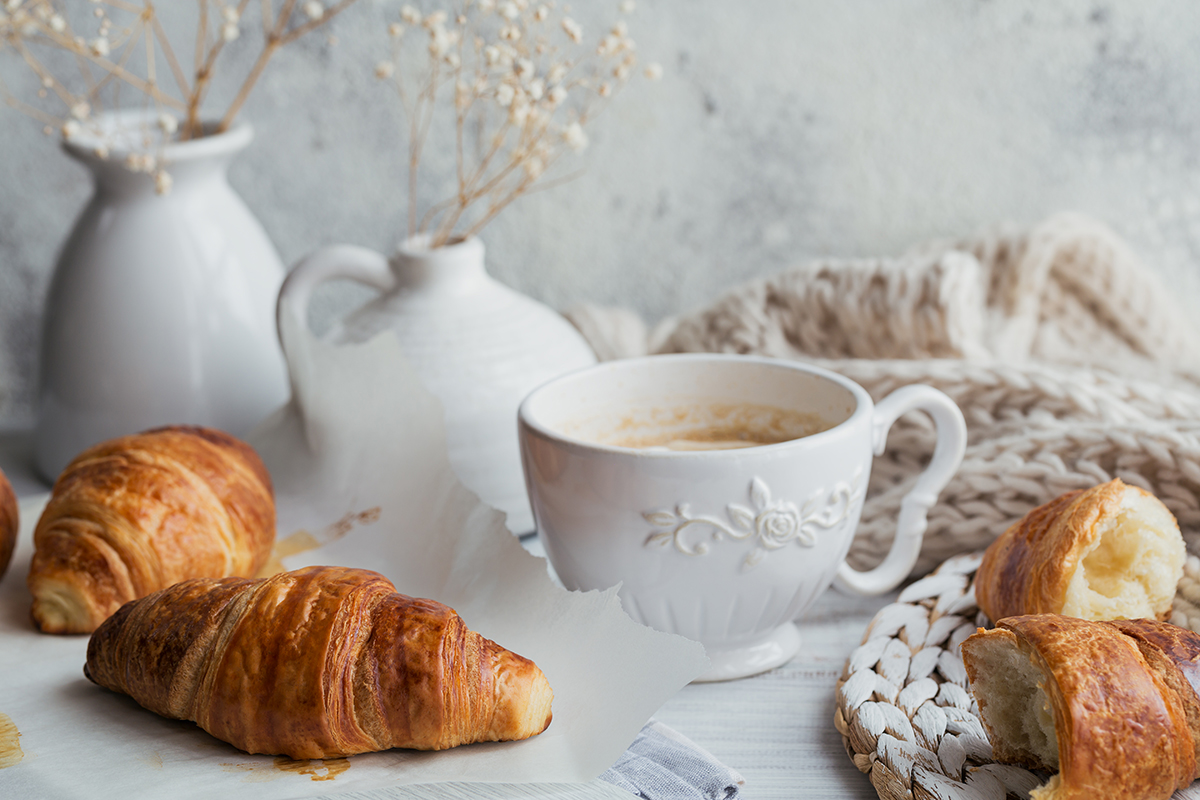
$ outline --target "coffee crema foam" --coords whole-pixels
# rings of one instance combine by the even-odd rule
[[[804,412],[757,404],[713,404],[693,403],[688,405],[641,409],[618,418],[614,424],[584,426],[590,430],[573,432],[579,437],[596,444],[629,448],[680,451],[732,450],[780,443],[805,437],[835,427],[814,412]]]

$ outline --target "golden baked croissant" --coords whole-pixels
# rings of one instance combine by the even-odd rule
[[[436,750],[473,742],[524,739],[541,732],[550,724],[552,690],[537,665],[472,632],[452,609],[438,602],[400,595],[386,578],[372,571],[337,567],[312,567],[261,579],[196,579],[181,583],[124,606],[97,629],[89,641],[85,674],[94,683],[129,695],[146,708],[166,717],[191,720],[215,737],[251,753],[282,754],[296,759],[325,758],[399,747]]]
[[[1186,549],[1175,518],[1165,506],[1151,494],[1117,479],[1085,491],[1069,492],[1033,510],[1002,534],[986,551],[976,576],[975,591],[979,607],[993,620],[1027,614],[1053,613],[1089,619],[1167,618],[1186,559]]]
[[[10,483],[2,470],[0,470],[0,576],[2,578],[8,566],[15,548],[19,527],[19,517],[17,500]]]
[[[41,631],[53,633],[88,633],[126,602],[188,578],[253,575],[268,558],[274,541],[275,512],[271,480],[259,457],[248,445],[221,431],[196,427],[171,427],[120,438],[94,446],[75,458],[59,477],[34,533],[35,550],[27,583],[33,596],[32,617]]]
[[[980,630],[962,643],[961,650],[971,687],[997,761],[1059,772],[1031,794],[1032,800],[1164,800],[1196,779],[1200,744],[1200,699],[1196,692],[1200,635],[1157,620],[1094,621],[1049,614],[1002,619],[994,630]]]

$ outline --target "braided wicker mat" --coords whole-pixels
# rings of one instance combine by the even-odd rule
[[[854,763],[868,777],[882,800],[1003,800],[1007,797],[1024,798],[1050,776],[995,762],[972,695],[967,690],[967,675],[957,648],[978,627],[989,627],[991,623],[975,603],[974,576],[983,555],[979,552],[950,558],[932,573],[903,589],[897,601],[880,610],[868,626],[860,646],[852,653],[837,684],[834,722]],[[1190,555],[1173,604],[1172,622],[1200,632],[1200,558]],[[1200,800],[1199,782],[1174,794],[1174,799]]]

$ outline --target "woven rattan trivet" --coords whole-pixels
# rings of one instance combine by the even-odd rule
[[[952,557],[932,573],[903,589],[897,601],[880,610],[868,626],[860,646],[852,653],[837,684],[835,722],[851,759],[868,777],[882,800],[1003,800],[1007,797],[1025,798],[1049,776],[995,762],[973,698],[967,690],[967,676],[957,647],[979,627],[990,627],[990,622],[975,604],[974,577],[983,553]],[[1200,632],[1200,558],[1189,556],[1174,602],[1172,622]],[[1199,782],[1173,797],[1200,800]]]

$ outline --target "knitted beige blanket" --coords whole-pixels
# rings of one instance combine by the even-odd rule
[[[925,244],[898,258],[816,262],[743,285],[703,309],[663,322],[651,330],[630,310],[583,306],[566,313],[603,359],[658,353],[706,351],[758,354],[802,360],[832,369],[862,384],[877,400],[904,384],[923,383],[937,387],[956,400],[967,420],[970,442],[961,468],[931,511],[918,571],[925,572],[953,554],[982,548],[1027,511],[1071,489],[1086,488],[1115,477],[1153,492],[1175,513],[1193,554],[1200,540],[1200,335],[1172,293],[1117,235],[1098,222],[1078,214],[1060,214],[1029,230],[1001,230],[967,240]],[[851,561],[861,569],[880,560],[889,546],[901,500],[934,447],[932,422],[913,412],[891,429],[886,456],[877,459]]]

